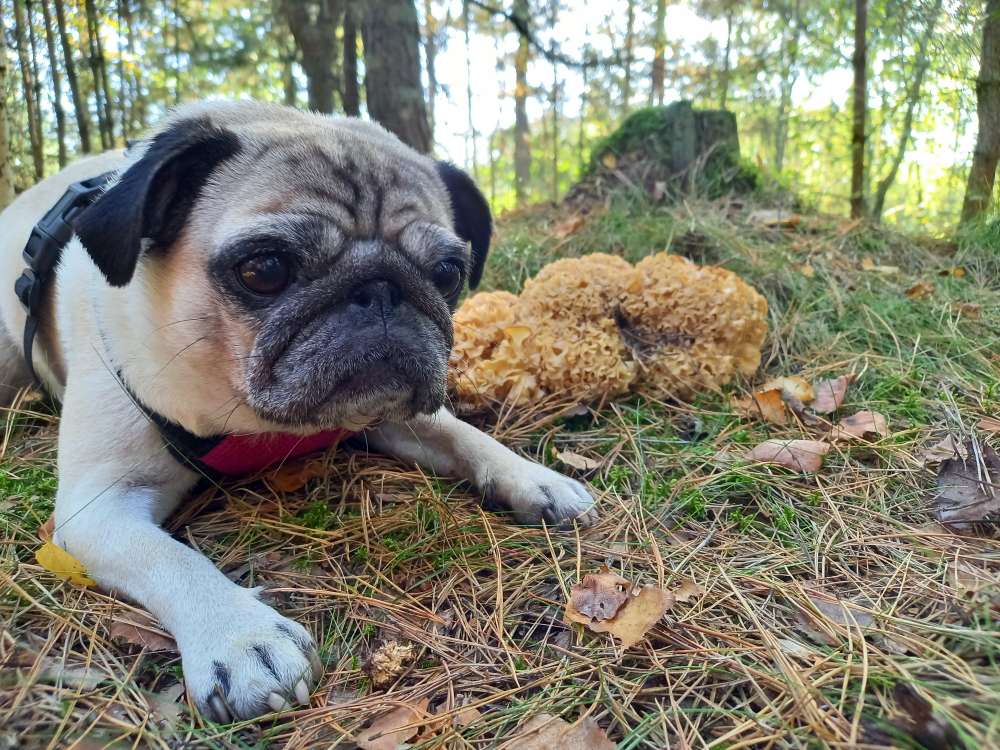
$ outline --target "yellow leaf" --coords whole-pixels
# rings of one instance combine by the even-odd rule
[[[61,579],[82,586],[95,586],[96,582],[87,576],[84,566],[66,551],[51,542],[47,542],[35,553],[38,564]]]
[[[618,162],[618,160],[615,154],[608,152],[601,157],[601,162],[603,166],[609,169],[616,169]]]

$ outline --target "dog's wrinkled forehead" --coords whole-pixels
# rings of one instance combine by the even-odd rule
[[[121,287],[130,281],[138,262],[148,250],[166,250],[185,236],[209,251],[235,235],[264,227],[301,229],[308,217],[314,226],[324,224],[335,240],[360,239],[384,240],[397,243],[409,237],[439,235],[437,244],[458,241],[471,247],[468,281],[473,288],[479,281],[490,244],[492,223],[487,202],[469,177],[458,168],[416,152],[376,124],[349,118],[335,118],[256,102],[212,103],[182,107],[145,144],[136,161],[122,174],[118,182],[76,220],[75,231],[110,284]]]
[[[385,240],[396,244],[405,228],[419,224],[424,232],[433,227],[454,237],[448,194],[434,162],[417,154],[404,153],[375,141],[365,141],[349,131],[345,133],[334,126],[292,137],[260,135],[246,140],[242,157],[220,170],[216,202],[225,203],[224,210],[213,221],[217,232],[244,231],[248,225],[282,223],[328,223],[345,239]]]

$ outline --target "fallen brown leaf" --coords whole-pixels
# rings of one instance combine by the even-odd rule
[[[44,542],[51,542],[53,536],[55,523],[54,514],[53,514],[38,528],[37,535],[40,541]]]
[[[939,276],[950,276],[956,278],[964,278],[966,275],[966,271],[964,267],[957,266],[941,270],[938,273]]]
[[[806,404],[812,402],[815,396],[813,386],[800,376],[784,376],[772,379],[763,385],[761,391],[767,391],[775,389],[779,390],[782,397],[786,402],[793,400]]]
[[[805,473],[817,472],[822,466],[823,457],[833,448],[830,444],[822,441],[806,440],[767,440],[746,453],[745,459],[752,462],[768,463],[781,465],[793,470]]]
[[[632,586],[629,581],[609,571],[606,566],[602,566],[601,572],[585,575],[581,582],[572,587],[567,614],[572,621],[588,625],[594,620],[605,620],[615,617],[628,599]]]
[[[905,292],[905,296],[910,299],[922,299],[930,297],[935,293],[935,287],[931,282],[925,281],[919,281],[908,288]]]
[[[813,385],[815,396],[812,406],[813,411],[822,414],[827,414],[836,411],[842,404],[849,386],[857,377],[853,374],[847,374],[836,378],[819,381]]]
[[[585,718],[572,725],[561,719],[548,714],[540,714],[531,718],[522,727],[520,733],[506,746],[514,750],[615,750],[616,745],[608,739],[606,734],[593,719]]]
[[[326,468],[323,461],[311,460],[309,461],[288,463],[282,466],[265,479],[267,483],[273,490],[280,492],[295,492],[301,489],[311,480],[326,474]]]
[[[996,577],[985,569],[957,559],[949,560],[947,571],[947,582],[962,595],[975,595],[984,590],[994,591],[998,590],[998,581]]]
[[[127,616],[116,618],[109,627],[109,635],[112,640],[142,647],[151,652],[158,652],[165,651],[178,652],[176,641],[169,634],[162,630],[152,618],[141,613],[129,612]]]
[[[702,596],[706,591],[702,586],[690,579],[684,579],[681,583],[681,585],[672,591],[675,601],[683,603],[687,603],[692,599]]]
[[[859,628],[863,631],[872,627],[875,623],[874,617],[854,604],[844,601],[825,593],[807,592],[807,596],[812,604],[827,620],[843,627],[854,627]]]
[[[565,450],[556,452],[556,458],[566,465],[581,471],[590,471],[600,467],[602,462],[599,460],[587,457],[572,451]]]
[[[918,694],[915,689],[900,681],[894,688],[893,695],[898,707],[905,714],[892,722],[896,728],[914,740],[919,747],[929,750],[964,750],[966,745],[952,724],[942,718],[933,711],[931,704]],[[892,737],[887,744],[898,745],[898,737]]]
[[[176,732],[183,714],[186,708],[186,703],[178,702],[180,697],[184,692],[184,683],[177,683],[158,693],[142,690],[141,693],[152,716],[162,730],[166,730],[172,734]]]
[[[648,584],[636,591],[630,582],[610,572],[603,566],[601,573],[586,575],[582,582],[573,587],[565,611],[566,622],[583,624],[594,633],[608,633],[622,640],[622,648],[628,648],[642,640],[647,631],[662,617],[675,601],[673,594]]]
[[[844,418],[831,430],[829,438],[834,441],[858,439],[869,439],[885,437],[889,435],[888,423],[886,417],[880,413],[866,410]]]
[[[355,742],[361,750],[397,750],[398,746],[414,737],[427,717],[428,699],[424,698],[413,704],[404,704],[378,716],[368,728],[363,730],[353,738]]]
[[[674,603],[674,598],[671,593],[651,585],[643,586],[636,596],[630,598],[613,619],[591,622],[586,626],[594,632],[606,632],[620,639],[622,648],[627,649],[641,641],[646,634],[664,615]]]
[[[732,403],[737,412],[747,417],[758,418],[775,425],[785,425],[788,420],[788,411],[780,388],[754,392],[750,396],[740,399],[734,399]]]
[[[556,225],[552,231],[552,236],[557,239],[564,239],[578,232],[581,227],[585,224],[586,218],[580,214],[572,216]]]
[[[966,446],[957,440],[952,435],[948,435],[943,439],[936,443],[927,447],[920,452],[917,457],[921,460],[922,465],[926,466],[939,463],[944,460],[956,458],[967,458],[968,454]]]
[[[977,424],[978,429],[993,434],[1000,434],[1000,419],[992,417],[987,417],[980,420]]]
[[[936,516],[940,522],[956,530],[971,531],[977,523],[1000,522],[1000,457],[993,448],[985,444],[978,446],[966,443],[966,458],[953,458],[942,461],[938,473],[936,492],[933,502]]]
[[[973,303],[952,303],[951,306],[952,311],[959,316],[967,318],[971,320],[978,320],[981,316],[981,305]]]

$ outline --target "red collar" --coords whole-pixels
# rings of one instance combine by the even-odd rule
[[[300,436],[287,433],[271,433],[224,436],[204,454],[195,457],[198,462],[212,471],[225,476],[242,476],[252,474],[269,467],[300,456],[329,449],[354,433],[343,429],[336,429],[305,436]]]

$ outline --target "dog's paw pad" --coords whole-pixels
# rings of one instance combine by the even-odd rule
[[[182,657],[186,684],[198,708],[206,718],[221,723],[253,718],[267,713],[284,711],[309,702],[311,686],[319,679],[322,667],[312,639],[301,625],[283,617],[267,606],[255,600],[250,612],[239,611],[223,619],[229,625],[204,631],[197,644],[182,644]]]

